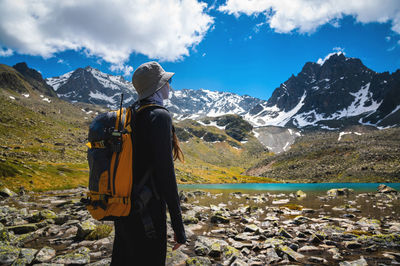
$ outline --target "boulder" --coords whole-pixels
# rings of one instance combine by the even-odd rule
[[[314,263],[316,263],[318,265],[324,265],[328,264],[328,261],[326,259],[318,257],[313,256],[309,258],[308,257],[308,261]]]
[[[362,247],[362,245],[356,241],[344,241],[344,243],[343,243],[346,248],[349,249],[358,249]]]
[[[300,248],[296,251],[303,253],[322,253],[323,251],[323,249],[317,246],[304,246]]]
[[[217,214],[212,216],[211,217],[211,223],[229,223],[229,218],[226,217],[219,214]]]
[[[371,219],[364,217],[357,221],[357,224],[363,227],[366,227],[372,229],[380,229],[381,225],[381,221],[380,221],[376,219]]]
[[[15,265],[30,265],[33,261],[35,257],[35,255],[38,251],[36,249],[26,248],[21,248],[18,259],[12,264]]]
[[[88,266],[109,266],[111,263],[111,258],[106,258],[104,259],[103,259],[99,261],[92,263],[88,264]]]
[[[269,264],[273,264],[279,262],[281,259],[276,252],[274,248],[268,248],[266,251],[267,263]]]
[[[250,265],[241,259],[237,258],[236,260],[232,262],[233,263],[229,265],[231,266],[246,266]]]
[[[296,193],[296,196],[299,198],[304,198],[308,195],[306,193],[300,190],[299,189]]]
[[[223,246],[221,246],[221,243],[220,243],[216,241],[217,242],[212,243],[211,247],[210,248],[210,252],[209,250],[208,256],[215,258],[219,258],[221,255]]]
[[[305,256],[301,254],[294,251],[294,250],[287,246],[283,245],[282,245],[277,248],[283,253],[286,254],[291,261],[294,261],[299,262],[305,258]]]
[[[310,219],[304,216],[297,216],[293,219],[293,223],[297,225],[303,224],[309,222],[310,220]]]
[[[206,265],[204,266],[212,265],[212,263],[210,259],[206,257],[196,256],[197,257],[192,257],[187,259],[186,262],[186,266],[201,266]]]
[[[281,228],[278,233],[280,237],[281,236],[287,238],[293,239],[293,236],[289,233],[283,228]]]
[[[248,241],[255,240],[259,239],[259,236],[255,235],[252,233],[245,232],[243,233],[237,234],[234,238],[235,240],[242,241]]]
[[[102,239],[108,237],[111,233],[113,229],[113,226],[108,224],[99,224],[101,225],[97,225],[94,230],[89,233],[85,238],[85,239],[90,240],[97,240]]]
[[[261,229],[258,226],[254,224],[247,224],[249,225],[245,225],[244,231],[247,232],[260,232]]]
[[[42,263],[50,261],[51,259],[55,257],[56,253],[56,252],[53,248],[46,246],[39,250],[40,251],[36,254],[35,261],[35,262]]]
[[[0,189],[0,196],[7,198],[8,197],[13,197],[17,196],[17,194],[9,189],[5,187],[4,187]]]
[[[52,262],[54,263],[61,264],[66,264],[81,265],[85,265],[89,263],[90,263],[90,256],[89,254],[90,250],[86,247],[82,247],[75,251],[75,252],[64,255],[61,255],[54,258]]]
[[[354,193],[354,191],[353,189],[345,188],[339,188],[337,189],[331,189],[327,191],[327,195],[330,196],[336,197],[337,196],[347,196],[353,193]]]
[[[380,184],[377,189],[379,193],[393,193],[397,194],[398,192],[398,191],[386,185],[382,184]]]
[[[12,245],[19,247],[23,247],[25,243],[29,242],[40,236],[35,232],[33,232],[25,234],[17,235],[18,236],[13,235],[10,231],[10,237]]]
[[[0,265],[10,265],[17,259],[20,252],[20,249],[16,247],[9,245],[0,245]]]
[[[218,257],[221,255],[222,251],[225,246],[229,246],[227,242],[223,240],[210,238],[202,236],[199,236],[195,242],[194,249],[195,253],[200,256],[209,255],[213,257]]]
[[[2,223],[0,223],[0,243],[6,243],[10,241],[10,235],[8,231]]]
[[[182,219],[185,225],[186,224],[197,224],[199,221],[199,219],[192,215],[188,214],[184,214],[182,215]]]
[[[358,260],[352,261],[347,261],[341,262],[340,261],[339,266],[368,266],[368,264],[366,260],[365,260],[363,256],[360,256],[362,257]]]
[[[39,227],[35,224],[21,224],[23,225],[19,225],[11,226],[7,227],[7,230],[12,231],[16,234],[24,234],[36,231],[38,228]]]
[[[241,252],[237,249],[228,245],[224,246],[223,245],[222,255],[223,256],[221,256],[224,261],[229,261],[233,258],[241,258],[242,256]]]
[[[185,265],[186,261],[189,257],[179,249],[172,251],[168,251],[166,257],[166,265]]]
[[[310,243],[317,244],[321,243],[324,239],[325,238],[321,235],[312,233],[309,239],[309,241]]]
[[[54,212],[50,210],[46,209],[41,211],[40,210],[39,214],[42,219],[55,219],[57,218],[57,214]]]
[[[91,221],[90,220],[86,220],[86,221],[77,224],[78,231],[77,232],[77,238],[82,240],[96,229],[96,225]]]

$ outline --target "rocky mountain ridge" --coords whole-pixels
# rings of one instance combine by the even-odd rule
[[[173,91],[166,105],[179,121],[187,118],[196,119],[219,116],[227,114],[237,114],[242,116],[256,127],[265,126],[283,126],[295,128],[317,127],[327,129],[338,129],[351,125],[373,125],[379,127],[391,127],[400,125],[400,70],[391,74],[387,72],[378,73],[366,67],[359,59],[346,57],[342,52],[329,54],[325,59],[318,62],[307,62],[297,76],[293,75],[276,89],[268,101],[263,100],[249,96],[241,96],[233,93],[213,91],[201,89],[197,90],[187,89]],[[60,98],[74,102],[78,101],[103,105],[112,108],[117,108],[121,93],[125,94],[124,105],[129,105],[137,99],[137,95],[131,83],[127,81],[121,76],[115,76],[103,73],[91,67],[86,67],[65,74],[61,76],[47,79],[47,83],[54,88]]]
[[[245,116],[246,119],[260,126],[267,125],[303,128],[308,127],[316,127],[328,129],[337,129],[352,125],[373,125],[379,127],[390,127],[400,125],[400,69],[391,74],[387,72],[377,73],[364,66],[359,59],[346,57],[342,52],[331,54],[317,63],[309,62],[305,64],[302,70],[297,76],[293,75],[276,89],[267,103],[258,105]]]

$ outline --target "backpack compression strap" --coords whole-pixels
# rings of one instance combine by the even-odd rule
[[[103,140],[99,141],[95,141],[89,142],[86,144],[87,147],[91,149],[93,148],[98,149],[102,149],[107,148],[106,144],[107,143]],[[168,111],[165,107],[155,104],[147,104],[137,108],[139,109],[135,111],[136,114],[143,110],[144,109],[150,107],[156,107],[164,109]],[[123,128],[126,123],[125,121],[131,119],[131,113],[127,118],[129,119],[125,119],[126,114],[125,111],[121,120]],[[126,127],[124,129],[125,132],[129,133],[133,132],[132,131],[130,123],[127,123]],[[119,109],[117,112],[117,120],[119,116],[118,115]]]

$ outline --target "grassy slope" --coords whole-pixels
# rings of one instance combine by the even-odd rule
[[[0,183],[15,190],[21,186],[29,190],[42,190],[74,187],[87,184],[87,176],[86,149],[84,145],[87,133],[87,126],[94,115],[88,115],[81,110],[82,106],[76,106],[56,98],[49,98],[51,103],[45,102],[43,97],[14,69],[0,64]],[[29,94],[28,99],[21,94]],[[11,100],[10,96],[16,98]]]
[[[203,126],[193,121],[183,121],[177,124],[177,127],[189,128],[201,129],[216,135],[225,135],[226,141],[208,142],[204,141],[200,138],[193,136],[189,141],[180,143],[185,155],[185,163],[176,162],[178,182],[185,183],[209,183],[264,182],[271,182],[271,179],[243,175],[243,173],[248,166],[253,164],[259,159],[268,155],[260,143],[253,137],[249,135],[246,143],[239,142],[227,135],[224,131],[212,126]]]
[[[280,181],[297,182],[400,182],[400,128],[396,128],[381,130],[371,130],[367,128],[358,128],[356,131],[364,130],[363,135],[359,136],[354,134],[342,136],[342,140],[338,142],[339,132],[310,132],[304,136],[297,139],[295,143],[288,152],[269,157],[261,161],[247,171],[248,174],[257,175],[276,179]]]
[[[32,189],[36,190],[58,188],[67,188],[87,184],[87,167],[84,143],[86,135],[87,120],[84,119],[84,113],[77,108],[56,99],[51,99],[53,103],[47,103],[31,93],[29,98],[22,97],[14,92],[15,101],[8,97],[8,92],[0,96],[0,172],[0,182],[15,189],[23,186],[27,189]]]

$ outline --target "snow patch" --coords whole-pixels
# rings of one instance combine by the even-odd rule
[[[116,104],[116,102],[113,98],[113,97],[108,96],[100,92],[99,93],[96,89],[96,92],[91,91],[89,94],[89,97],[96,99],[97,99],[101,100],[106,101],[112,104]]]
[[[334,52],[329,54],[323,59],[319,58],[317,62],[317,64],[321,65],[322,66],[331,56],[336,55],[341,55],[341,54],[345,55],[345,53],[341,51],[337,52]]]
[[[259,114],[264,114],[263,116],[259,115],[260,116],[252,116],[248,114],[245,115],[245,119],[251,122],[257,126],[269,125],[280,126],[284,126],[301,108],[304,104],[304,101],[306,97],[306,93],[305,91],[299,102],[293,109],[287,112],[281,111],[276,105],[271,107],[264,107],[264,110]]]
[[[22,94],[25,98],[29,98],[31,96],[28,94]]]
[[[45,81],[47,84],[51,86],[54,90],[55,91],[57,91],[59,87],[65,84],[71,76],[72,75],[74,71],[72,71],[58,77],[48,78]]]
[[[285,151],[289,148],[290,142],[287,142],[285,146],[283,148],[284,152]]]
[[[391,113],[387,115],[376,123],[377,124],[378,124],[388,117],[395,113],[399,110],[400,110],[400,105],[396,107]]]
[[[261,134],[253,130],[252,133],[253,131],[254,137],[258,139],[258,138],[260,135]]]
[[[43,98],[42,100],[47,102],[50,103],[51,103],[51,100],[50,99],[46,97],[47,98]]]
[[[15,100],[16,98],[12,96],[9,96],[10,99]]]
[[[342,137],[342,136],[350,134],[354,134],[360,136],[362,135],[362,133],[356,132],[340,132],[339,134],[338,141],[340,141]]]

